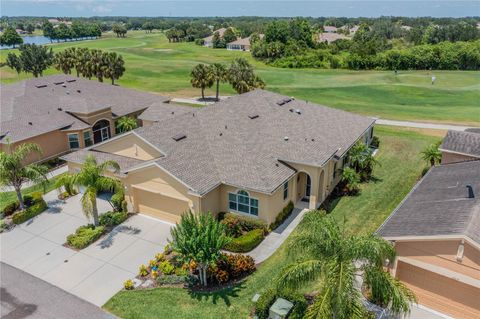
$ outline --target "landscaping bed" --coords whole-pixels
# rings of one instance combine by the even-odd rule
[[[28,220],[38,215],[47,209],[47,205],[40,192],[36,192],[29,195],[24,195],[23,197],[25,208],[24,210],[20,210],[20,205],[18,200],[6,205],[2,212],[3,218],[0,228],[1,231],[23,223]]]

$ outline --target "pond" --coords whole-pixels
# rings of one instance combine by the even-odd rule
[[[49,37],[43,36],[23,36],[23,43],[26,44],[35,44],[40,45],[52,43],[52,42]],[[74,41],[87,40],[96,39],[93,37],[82,37],[84,38],[69,39],[66,41]],[[1,47],[0,45],[0,49],[10,49],[13,47],[11,46],[6,46],[2,45]],[[64,40],[53,40],[53,42],[62,42],[66,40]]]

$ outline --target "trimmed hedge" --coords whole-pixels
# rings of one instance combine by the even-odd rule
[[[287,300],[293,303],[294,305],[291,311],[288,316],[289,319],[299,319],[304,318],[308,305],[307,301],[304,296],[298,293],[293,292],[289,291],[278,291],[274,289],[269,289],[262,293],[255,307],[255,312],[259,319],[267,319],[269,315],[269,310],[277,298],[282,298]]]
[[[83,249],[95,241],[104,233],[105,227],[101,226],[96,227],[91,224],[87,225],[81,226],[74,232],[76,233],[67,236],[67,244],[72,247],[79,249]]]
[[[260,229],[265,230],[267,227],[266,223],[261,220],[231,213],[219,213],[219,219],[222,224],[226,226],[228,235],[233,237],[237,237],[243,234],[244,232],[248,232],[256,229]]]
[[[16,213],[12,216],[12,222],[17,225],[22,223],[38,215],[47,209],[47,205],[42,196],[41,193],[33,193],[32,195],[27,197],[26,200],[23,201],[31,205],[24,210]]]
[[[229,251],[233,252],[242,253],[248,252],[252,250],[262,242],[264,238],[264,229],[254,229],[236,238],[232,238],[232,239],[224,248]]]
[[[294,205],[292,201],[288,201],[290,202],[284,207],[282,211],[277,214],[277,217],[276,217],[274,222],[270,224],[270,229],[273,230],[277,228],[279,226],[289,217],[292,212],[294,208]]]
[[[128,213],[123,211],[115,212],[110,211],[100,215],[99,220],[99,224],[102,226],[106,226],[110,227],[115,226],[120,224],[126,220],[128,216]]]

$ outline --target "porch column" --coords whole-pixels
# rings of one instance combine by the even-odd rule
[[[313,210],[317,208],[318,198],[318,191],[320,182],[319,181],[319,176],[318,172],[314,172],[316,173],[310,175],[311,180],[311,184],[309,198],[309,209]]]

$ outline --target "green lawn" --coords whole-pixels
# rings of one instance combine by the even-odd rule
[[[115,38],[111,33],[101,40],[60,43],[53,45],[55,51],[71,46],[96,48],[116,51],[122,54],[126,61],[127,72],[118,83],[125,86],[175,96],[199,96],[199,90],[191,88],[189,80],[189,72],[196,63],[229,62],[236,57],[245,57],[253,63],[270,90],[346,110],[368,115],[391,119],[410,120],[480,125],[480,73],[463,71],[401,71],[396,75],[388,71],[319,70],[315,69],[283,69],[270,67],[251,58],[250,53],[204,48],[191,43],[169,43],[162,33],[145,34],[141,31],[128,33],[128,38]],[[7,67],[1,67],[0,72],[0,83],[7,83],[28,77],[25,73],[19,77]],[[221,90],[221,94],[234,94],[233,90],[225,83]],[[0,61],[4,61],[8,51],[3,49],[0,53]],[[433,87],[430,81],[433,72],[438,80]],[[59,72],[53,69],[45,73],[50,74]],[[214,94],[214,90],[209,90],[208,94]]]
[[[375,181],[362,185],[362,190],[359,196],[341,198],[331,212],[342,223],[345,216],[347,230],[352,233],[371,233],[380,225],[410,190],[419,178],[422,170],[425,165],[420,158],[419,153],[424,147],[438,140],[438,137],[424,135],[414,131],[387,127],[376,127],[376,134],[381,138],[381,147],[377,157],[381,164],[374,172]],[[142,318],[167,318],[171,319],[180,318],[247,318],[252,305],[251,300],[253,295],[271,285],[273,280],[284,265],[288,264],[289,260],[284,244],[275,254],[259,266],[258,270],[243,283],[216,293],[191,293],[184,289],[172,288],[163,288],[140,291],[123,291],[114,296],[104,307],[116,315],[125,319]]]

